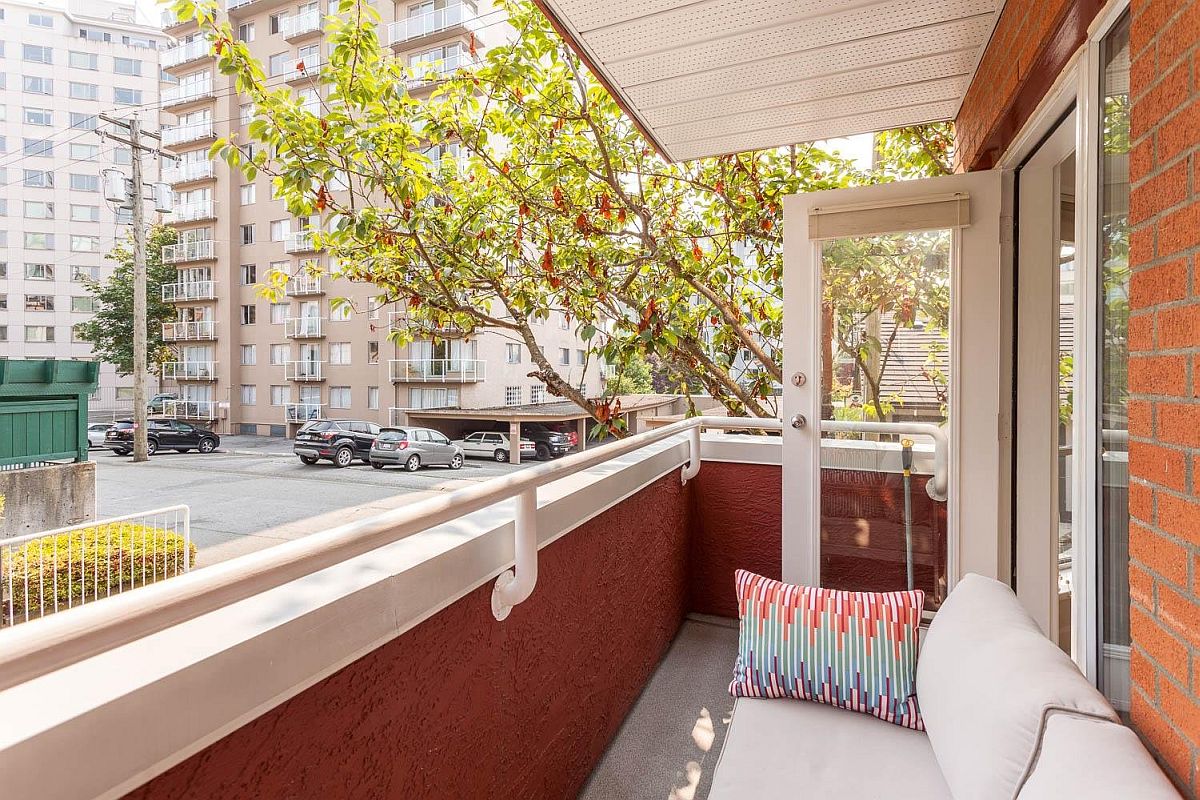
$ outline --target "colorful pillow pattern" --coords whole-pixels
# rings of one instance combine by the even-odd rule
[[[877,593],[830,590],[788,584],[739,569],[735,574],[740,620],[739,652],[729,690],[735,697],[788,698],[811,700],[865,713],[912,730],[924,730],[915,694],[917,652],[924,593],[920,590]]]

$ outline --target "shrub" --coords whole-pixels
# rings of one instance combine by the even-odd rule
[[[0,549],[0,590],[4,597],[2,625],[25,618],[27,608],[29,616],[40,615],[39,606],[44,603],[46,613],[62,609],[179,574],[196,563],[196,547],[192,543],[185,549],[185,538],[177,532],[126,522],[94,526],[31,541],[17,547]]]

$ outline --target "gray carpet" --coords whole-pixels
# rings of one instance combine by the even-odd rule
[[[706,798],[732,709],[734,699],[727,693],[737,649],[738,631],[733,621],[689,617],[682,627],[661,664],[643,691],[581,793],[580,800],[702,800]]]

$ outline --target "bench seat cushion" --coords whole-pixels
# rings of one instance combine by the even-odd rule
[[[893,800],[948,800],[952,797],[944,781],[925,733],[887,724],[865,715],[813,702],[739,697],[709,793],[709,800],[744,800],[748,798],[819,798],[823,800],[878,798]]]

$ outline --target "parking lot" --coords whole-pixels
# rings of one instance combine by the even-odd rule
[[[397,467],[377,471],[360,462],[341,470],[327,462],[305,467],[291,452],[292,442],[280,438],[224,436],[220,450],[212,454],[161,452],[142,465],[106,450],[92,450],[91,458],[97,465],[97,491],[100,517],[111,517],[183,503],[191,508],[191,534],[199,549],[198,563],[203,566],[413,502],[518,470],[523,467],[469,458],[460,471],[431,467],[410,474]]]

